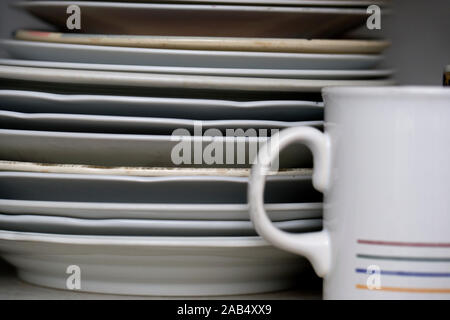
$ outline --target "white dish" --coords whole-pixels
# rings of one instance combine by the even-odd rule
[[[18,129],[75,132],[106,133],[141,134],[171,135],[176,130],[180,128],[186,129],[193,135],[197,127],[201,127],[203,130],[214,129],[218,129],[225,135],[227,129],[231,129],[235,130],[242,129],[244,130],[251,129],[259,130],[264,129],[280,129],[296,126],[310,126],[318,128],[323,128],[323,121],[312,121],[294,122],[259,120],[214,120],[204,121],[183,119],[167,118],[139,117],[106,116],[100,115],[65,114],[51,113],[23,113],[0,110],[0,127],[4,129]]]
[[[62,164],[51,164],[0,160],[0,171],[11,171],[30,172],[53,173],[85,174],[104,175],[114,175],[131,176],[154,177],[185,176],[215,176],[238,177],[248,177],[250,174],[250,168],[189,168],[167,167],[117,167],[95,166],[84,165]],[[281,169],[269,172],[268,175],[301,176],[312,176],[312,169],[305,168],[295,169]]]
[[[199,36],[252,37],[318,38],[335,37],[347,31],[365,24],[368,15],[365,8],[296,7],[262,6],[246,6],[166,3],[127,3],[115,2],[71,1],[70,4],[78,5],[83,13],[82,32],[89,33],[135,35]],[[55,25],[62,30],[66,29],[67,15],[67,2],[61,1],[23,1],[12,4],[16,7],[23,9],[47,22]]]
[[[0,59],[0,65],[47,68],[87,70],[112,71],[148,73],[177,74],[182,75],[230,76],[235,77],[249,77],[293,79],[313,79],[344,80],[371,79],[391,77],[394,73],[393,70],[382,70],[378,69],[368,70],[324,70],[304,69],[300,70],[288,69],[255,69],[233,68],[209,68],[187,67],[149,66],[124,65],[85,63],[55,62],[49,61],[22,60],[14,59]]]
[[[162,1],[158,0],[113,0],[118,2],[153,3],[151,2],[162,3],[160,2],[169,3],[195,3],[218,4],[230,4],[241,5],[245,4],[252,5],[264,5],[277,6],[281,5],[286,6],[309,6],[348,7],[366,7],[372,4],[385,5],[389,3],[389,0],[166,0]]]
[[[28,215],[8,215],[0,214],[0,229],[4,230],[26,232],[35,232],[57,234],[86,235],[149,236],[257,236],[256,232],[251,221],[223,221],[217,220],[213,221],[197,220],[193,221],[185,220],[121,219],[84,219],[54,216]],[[273,222],[277,227],[285,231],[295,233],[317,231],[321,230],[322,226],[322,219],[303,219],[301,220],[292,220],[277,222]]]
[[[248,177],[202,176],[147,177],[65,174],[10,172],[0,172],[1,199],[7,200],[79,202],[90,203],[145,204],[184,204],[247,204],[246,194]],[[322,202],[322,195],[313,189],[310,176],[269,176],[267,189],[270,193],[265,202],[269,204],[280,203],[301,203]]]
[[[40,215],[68,217],[88,219],[144,219],[167,220],[205,220],[209,222],[219,220],[226,221],[230,220],[239,221],[249,221],[249,213],[247,204],[172,204],[168,203],[154,204],[107,203],[81,202],[16,200],[0,199],[0,208],[3,213],[12,215],[23,214],[29,215],[34,214]],[[267,204],[265,207],[271,219],[276,222],[297,219],[317,219],[322,217],[322,204],[318,202],[316,203],[287,203]]]
[[[391,44],[387,41],[373,40],[333,39],[296,39],[274,38],[254,38],[232,37],[181,37],[159,36],[114,35],[96,34],[62,33],[37,31],[33,30],[19,30],[15,32],[15,39],[19,40],[88,45],[99,45],[129,47],[145,48],[204,50],[244,51],[271,52],[311,53],[352,54],[379,54]]]
[[[16,112],[26,112],[30,113],[37,112],[69,114],[90,114],[118,116],[176,118],[203,120],[247,120],[245,119],[284,121],[310,121],[323,119],[323,106],[322,102],[281,100],[277,101],[257,101],[245,102],[218,100],[165,98],[95,95],[64,95],[41,92],[9,90],[0,90],[0,104],[3,109]]]
[[[267,94],[272,92],[289,93],[319,93],[323,87],[332,86],[374,86],[393,85],[393,80],[387,79],[365,80],[325,80],[260,78],[238,77],[228,77],[188,75],[162,74],[102,71],[22,67],[1,65],[0,70],[0,77],[6,87],[5,81],[10,86],[23,86],[27,88],[37,86],[47,89],[55,89],[59,88],[65,91],[85,92],[89,91],[94,92],[106,90],[120,94],[120,90],[131,91],[137,91],[147,95],[152,95],[156,92],[169,92],[176,95],[202,94],[204,92],[232,95],[233,92],[243,95],[247,93],[258,93]],[[23,84],[15,84],[17,81]]]
[[[122,294],[172,296],[181,296],[239,294],[274,291],[288,288],[298,284],[298,278],[302,270],[308,263],[303,259],[269,246],[265,241],[255,237],[139,237],[107,236],[76,236],[0,231],[0,250],[4,259],[16,266],[20,279],[34,284],[67,290],[67,267],[75,265],[81,269],[81,291]]]
[[[138,48],[50,43],[31,41],[9,40],[2,39],[0,43],[0,47],[7,51],[12,57],[17,59],[82,63],[113,64],[148,66],[177,67],[228,68],[261,69],[315,69],[336,70],[369,69],[375,66],[384,58],[380,55],[370,54],[322,54],[259,52],[225,51],[160,49]]]
[[[198,136],[144,135],[59,132],[23,130],[12,130],[0,129],[0,159],[4,160],[43,163],[99,165],[104,166],[171,167],[207,167],[211,168],[224,167],[244,168],[250,166],[254,161],[258,148],[269,138],[257,137],[222,137]],[[293,145],[280,153],[280,168],[312,168],[311,152],[304,146]],[[211,143],[225,151],[227,147],[235,150],[233,161],[227,161],[226,152],[223,152],[223,157],[219,158],[211,164],[207,164],[203,155],[206,149]],[[193,152],[190,158],[175,164],[171,156],[176,145],[180,149],[185,147],[190,144],[192,151],[194,145],[199,146],[196,163]]]
[[[7,214],[42,215],[94,219],[147,219],[170,220],[234,220],[238,221],[249,220],[248,206],[244,199],[246,179],[225,182],[231,184],[243,194],[235,197],[227,198],[209,188],[208,203],[183,203],[176,193],[167,203],[159,203],[157,192],[148,191],[153,196],[147,196],[145,191],[141,192],[142,198],[134,199],[135,203],[127,203],[127,198],[103,195],[103,202],[95,202],[99,199],[67,197],[62,201],[59,192],[48,189],[49,185],[44,182],[49,181],[54,184],[59,182],[47,173],[61,166],[49,166],[35,165],[35,169],[42,170],[40,175],[30,175],[30,171],[23,176],[17,176],[17,172],[0,174],[0,183],[3,190],[17,188],[15,193],[9,193],[8,200],[4,194],[0,200],[0,212]],[[266,208],[273,221],[320,218],[322,214],[322,202],[310,202],[319,200],[318,195],[305,197],[291,198],[278,198],[278,201],[286,200],[309,201],[298,203],[267,203]],[[83,170],[77,170],[76,175],[58,176],[80,184],[83,180],[85,184],[79,188],[90,190],[94,194],[101,192],[95,185],[95,177],[86,175]],[[170,183],[187,179],[179,179],[183,174],[191,176],[205,173],[202,169],[171,170],[179,173],[177,178]],[[164,188],[161,192],[170,192],[166,174],[164,180],[143,180],[148,184],[158,184]],[[221,170],[212,170],[217,175],[232,177],[237,169]],[[8,169],[12,171],[22,171],[19,163],[13,163],[4,168],[1,161],[0,170]],[[308,188],[311,184],[310,175],[304,176],[303,193],[309,194]],[[36,191],[31,198],[24,193],[28,185],[35,185]],[[170,169],[152,169],[153,174],[160,174],[170,173]],[[281,172],[281,174],[293,176],[303,173],[299,170]],[[133,181],[142,184],[142,180],[132,180],[126,179],[124,183],[128,185]],[[19,177],[23,179],[28,178],[20,187],[17,183]],[[57,189],[63,189],[68,187],[60,181]],[[111,181],[117,184],[117,179],[109,177],[106,181]],[[74,195],[81,190],[73,190]],[[70,177],[78,177],[74,181]],[[63,171],[66,175],[71,172]],[[219,183],[213,180],[214,185]],[[207,179],[202,180],[208,184]],[[296,179],[302,179],[298,175]],[[121,174],[130,173],[126,171]]]

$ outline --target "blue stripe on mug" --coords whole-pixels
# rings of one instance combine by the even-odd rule
[[[378,274],[385,275],[399,276],[420,277],[450,277],[450,273],[446,272],[443,273],[439,272],[419,272],[399,271],[393,271],[381,270]],[[361,268],[357,268],[355,269],[356,273],[361,273],[368,274],[368,273],[367,269]]]

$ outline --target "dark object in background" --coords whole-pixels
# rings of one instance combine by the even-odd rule
[[[446,86],[450,86],[450,65],[449,65],[445,68],[444,72],[443,81],[443,85]]]

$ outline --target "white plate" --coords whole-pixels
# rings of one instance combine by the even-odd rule
[[[241,5],[246,4],[250,5],[291,6],[310,6],[349,7],[366,7],[372,4],[383,5],[389,4],[390,0],[163,0],[165,1],[157,0],[113,0],[118,2],[153,3],[151,2],[162,3],[195,3],[218,4],[230,4]]]
[[[125,47],[175,49],[202,50],[245,51],[270,52],[316,53],[361,54],[379,54],[391,44],[387,41],[375,40],[331,39],[300,39],[266,38],[222,37],[182,37],[160,36],[113,35],[95,34],[65,33],[47,32],[31,30],[19,30],[15,32],[15,39],[29,41],[36,41],[73,44],[117,46]]]
[[[122,294],[173,296],[217,295],[265,292],[285,289],[299,284],[298,278],[302,271],[308,264],[304,259],[272,247],[258,237],[139,237],[107,236],[76,236],[0,231],[0,250],[4,258],[18,268],[18,276],[23,280],[38,285],[67,290],[67,268],[74,265],[79,267],[82,275],[81,284],[81,291]]]
[[[343,70],[358,69],[370,69],[382,61],[383,56],[372,54],[317,54],[295,53],[260,52],[226,51],[194,50],[157,49],[86,45],[51,43],[32,41],[6,40],[0,40],[0,47],[7,51],[13,58],[30,60],[53,61],[79,63],[115,64],[147,66],[179,67],[226,68],[262,69],[286,69],[290,70],[307,69]]]
[[[25,82],[25,87],[31,87],[35,85],[48,89],[61,88],[66,91],[72,90],[85,92],[87,90],[95,92],[99,90],[108,90],[117,93],[116,89],[129,90],[136,90],[151,96],[155,92],[172,92],[176,90],[180,91],[177,95],[189,94],[189,92],[200,94],[204,91],[208,92],[229,93],[236,92],[244,95],[249,92],[266,94],[271,92],[292,93],[319,93],[323,87],[334,86],[375,86],[392,85],[394,81],[389,79],[371,80],[318,80],[262,78],[208,76],[141,73],[63,69],[41,68],[10,66],[0,66],[0,79],[14,87],[14,81]]]
[[[84,165],[62,164],[51,164],[0,160],[0,171],[40,172],[43,173],[60,173],[106,175],[140,176],[145,177],[191,176],[215,176],[238,177],[250,177],[250,168],[190,168],[168,167],[117,167],[95,166]],[[280,169],[276,171],[269,171],[267,175],[302,176],[312,176],[312,169],[304,168],[296,169]]]
[[[0,192],[0,212],[7,214],[34,214],[52,216],[60,216],[91,219],[148,219],[171,220],[249,220],[248,204],[244,203],[221,203],[220,194],[215,195],[209,194],[209,199],[218,203],[151,203],[153,198],[144,199],[150,203],[128,203],[106,202],[85,201],[60,201],[58,194],[45,190],[45,184],[39,185],[39,190],[48,195],[38,200],[31,200],[19,192],[9,196],[10,199],[3,199]],[[243,169],[206,169],[140,168],[136,169],[128,168],[103,168],[79,166],[50,165],[0,161],[0,171],[19,171],[49,173],[59,173],[85,175],[89,174],[108,174],[134,176],[132,175],[165,177],[172,176],[211,176],[233,177],[242,176],[248,177],[250,171]],[[266,204],[266,209],[273,221],[319,218],[322,216],[322,202],[303,202],[301,203],[272,203]],[[272,174],[292,176],[305,176],[305,184],[311,185],[310,178],[311,170],[290,170],[286,171],[274,172]],[[33,179],[50,179],[47,174]],[[313,201],[317,198],[304,198],[303,201]],[[4,181],[3,188],[12,187]],[[176,202],[177,198],[173,197],[172,202]],[[238,185],[246,182],[234,182]],[[9,181],[14,184],[14,179]],[[110,201],[115,201],[112,197]]]
[[[152,66],[119,65],[109,64],[81,63],[74,63],[10,59],[0,59],[0,65],[47,68],[87,70],[110,71],[171,74],[188,75],[224,76],[243,77],[251,77],[293,79],[313,79],[344,80],[371,79],[391,77],[394,73],[393,70],[383,70],[379,69],[367,70],[310,70],[266,69],[223,68],[204,68],[182,67]]]
[[[249,220],[249,213],[247,204],[172,204],[168,203],[154,204],[106,203],[84,202],[48,201],[38,201],[16,200],[0,199],[0,208],[3,213],[12,215],[23,214],[30,215],[34,214],[52,216],[58,216],[91,219],[145,219],[168,220],[205,220],[209,222],[219,220],[228,221],[226,220],[242,221]],[[277,204],[267,204],[265,207],[272,221],[282,221],[298,219],[310,219],[322,217],[322,203],[279,203]]]
[[[262,144],[267,142],[267,138],[259,137],[221,137],[199,136],[141,135],[60,132],[0,129],[0,159],[5,160],[44,163],[97,165],[102,166],[170,167],[205,167],[209,168],[226,167],[242,168],[251,166],[257,155],[257,151]],[[312,163],[311,151],[303,145],[293,145],[280,152],[280,168],[312,168]],[[172,152],[176,146],[188,152],[189,145],[192,151],[190,161],[173,163]],[[220,148],[224,151],[222,157],[217,156],[217,161],[210,164],[206,162],[204,155],[207,150],[211,151],[212,147]],[[227,160],[227,154],[231,154],[231,149],[235,150],[234,159]]]
[[[162,206],[162,204],[247,204],[247,191],[248,177],[207,176],[144,177],[93,175],[10,172],[0,172],[0,191],[1,199],[7,200],[76,202],[93,203],[142,204],[154,204]],[[322,202],[322,195],[313,188],[310,176],[269,176],[267,184],[267,195],[266,203],[270,204],[279,203],[301,203]]]
[[[289,101],[285,100],[273,101],[256,101],[246,102],[200,99],[188,99],[120,96],[92,95],[64,95],[41,92],[9,90],[0,90],[0,104],[3,109],[16,112],[25,112],[30,113],[37,112],[71,114],[90,114],[118,116],[176,118],[203,120],[244,120],[248,119],[259,120],[288,121],[310,121],[323,119],[323,106],[322,102],[302,101]]]
[[[297,126],[309,126],[319,128],[323,128],[323,121],[313,121],[293,122],[261,120],[215,120],[203,121],[183,119],[167,118],[137,117],[106,116],[98,115],[67,114],[49,113],[22,113],[0,110],[0,127],[4,129],[19,129],[73,132],[110,133],[171,135],[176,129],[185,128],[193,135],[197,127],[203,130],[214,129],[219,129],[225,136],[227,128],[235,130],[241,129],[245,130],[250,129],[262,130],[281,129]]]
[[[256,232],[251,221],[208,221],[198,220],[194,221],[184,220],[110,219],[83,219],[63,217],[34,215],[8,215],[0,214],[0,229],[4,230],[26,232],[34,232],[58,234],[85,235],[105,235],[128,236],[178,236],[182,237],[187,236],[257,236]],[[273,222],[277,227],[285,231],[297,233],[304,232],[320,231],[322,227],[322,219],[303,219],[301,220],[291,220],[279,222]]]
[[[110,2],[70,1],[70,4],[78,5],[83,13],[82,26],[82,32],[89,33],[135,35],[199,36],[252,37],[320,38],[335,37],[347,31],[365,24],[368,15],[365,8],[294,7],[246,6],[195,4],[128,3]],[[61,1],[21,1],[13,5],[65,30],[67,21],[67,2]]]

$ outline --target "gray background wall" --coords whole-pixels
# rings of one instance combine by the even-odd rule
[[[384,34],[387,38],[391,39],[393,44],[386,54],[387,58],[386,63],[391,66],[397,69],[398,73],[397,77],[401,84],[436,84],[440,85],[442,82],[442,75],[444,66],[450,64],[450,0],[394,0],[393,7],[394,14],[390,17],[386,18],[383,27]]]
[[[396,68],[397,72],[397,79],[400,84],[427,84],[440,85],[442,81],[442,74],[444,66],[450,64],[450,0],[392,0],[394,13],[390,16],[382,16],[382,31],[358,30],[357,34],[362,34],[369,37],[385,37],[392,40],[393,45],[386,53],[386,60],[383,66]],[[9,37],[12,31],[18,28],[49,28],[46,25],[22,12],[7,7],[9,3],[17,0],[1,0],[0,5],[0,37]]]

